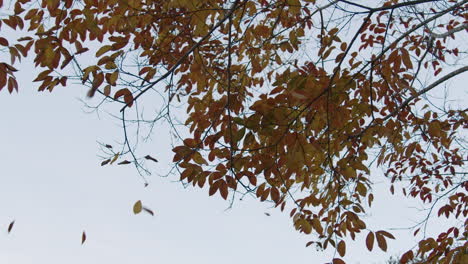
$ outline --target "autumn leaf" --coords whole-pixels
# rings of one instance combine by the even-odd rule
[[[125,88],[117,91],[114,96],[114,99],[117,100],[121,97],[123,96],[124,97],[124,101],[128,107],[131,107],[133,104],[133,96],[131,92],[126,88]]]
[[[371,251],[372,251],[374,243],[374,234],[373,232],[369,232],[366,238],[366,245],[368,250]]]
[[[343,260],[338,258],[334,258],[332,261],[332,264],[346,264]]]
[[[151,215],[152,216],[154,216],[154,212],[150,209],[146,207],[142,207],[143,211],[144,211]]]
[[[112,164],[119,158],[120,154],[121,153],[117,153],[115,154],[114,155],[112,159],[111,158],[110,164]]]
[[[387,244],[385,238],[382,233],[376,233],[376,237],[378,245],[381,250],[385,252],[387,251]]]
[[[133,212],[134,214],[138,214],[141,213],[141,212],[143,208],[142,203],[139,199],[137,202],[136,201],[133,207]]]
[[[158,160],[149,155],[147,155],[146,154],[145,159],[150,160],[154,162],[158,162]]]
[[[82,246],[84,244],[87,238],[85,231],[82,232],[81,242]]]
[[[337,248],[337,250],[340,256],[343,257],[345,255],[346,251],[346,245],[344,241],[342,240],[338,243]]]
[[[7,231],[9,234],[12,230],[15,223],[14,219],[11,223],[10,221],[10,225],[9,223]]]
[[[8,40],[2,37],[0,37],[0,45],[5,46],[9,46],[9,44]]]

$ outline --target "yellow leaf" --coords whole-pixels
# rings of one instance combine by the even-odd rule
[[[120,154],[121,153],[116,153],[110,162],[110,164],[113,164],[118,158]]]
[[[192,158],[196,163],[201,165],[202,164],[208,164],[204,158],[203,158],[199,152],[195,152],[192,157]]]
[[[112,49],[112,46],[108,45],[106,45],[102,47],[97,51],[95,56],[98,57],[105,53],[106,52]]]
[[[139,214],[142,210],[143,208],[141,200],[139,200],[134,204],[133,209],[133,213],[135,214]]]

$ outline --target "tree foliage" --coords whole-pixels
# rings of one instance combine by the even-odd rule
[[[0,44],[11,59],[0,63],[0,89],[6,88],[10,93],[18,89],[14,65],[25,57],[33,58],[35,66],[42,69],[35,79],[41,91],[49,91],[77,80],[89,88],[88,97],[101,97],[100,107],[104,103],[119,105],[124,131],[123,151],[114,152],[109,144],[103,147],[111,154],[101,164],[133,164],[143,176],[157,159],[145,154],[140,157],[130,139],[129,124],[136,122],[155,124],[165,121],[171,125],[178,138],[174,146],[174,167],[182,182],[208,189],[209,195],[220,195],[224,200],[237,193],[253,194],[261,201],[270,201],[282,210],[288,210],[296,230],[311,235],[312,243],[320,248],[335,247],[338,255],[332,263],[342,263],[350,240],[361,234],[368,249],[387,250],[387,240],[396,238],[386,230],[372,230],[366,226],[366,213],[377,193],[373,193],[371,175],[381,167],[391,183],[390,192],[421,200],[430,210],[427,217],[460,219],[460,225],[451,227],[436,237],[425,237],[419,230],[428,220],[414,226],[419,245],[401,256],[402,264],[423,256],[430,263],[461,263],[467,259],[468,203],[465,163],[467,159],[463,130],[467,128],[467,107],[443,97],[443,86],[468,70],[466,63],[467,0],[449,1],[423,0],[403,1],[395,0],[381,1],[255,0],[208,1],[164,0],[46,0],[40,1],[18,0],[10,4],[13,10],[0,21],[1,31],[14,30],[23,35],[19,40],[0,36]],[[161,109],[154,119],[143,118],[143,108]],[[183,117],[186,133],[177,133],[176,119]],[[162,99],[163,107],[155,106],[155,95]],[[144,209],[139,201],[134,208],[135,214]],[[449,88],[444,92],[457,96],[456,88]],[[185,105],[186,114],[176,110],[179,105]]]

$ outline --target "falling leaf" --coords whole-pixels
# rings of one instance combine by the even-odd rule
[[[374,234],[373,232],[369,232],[366,238],[366,245],[369,251],[372,251],[374,243]]]
[[[267,212],[263,213],[267,216],[271,216],[270,213]]]
[[[134,204],[133,209],[133,213],[135,214],[139,214],[142,210],[143,206],[142,208],[142,204],[141,200],[139,200]]]
[[[15,220],[14,220],[9,224],[8,228],[7,232],[8,230],[8,233],[10,233],[15,223]]]
[[[153,216],[154,216],[154,212],[150,209],[145,207],[142,207],[143,210],[149,214]]]
[[[110,164],[112,164],[119,158],[120,154],[121,153],[116,153],[113,157],[111,161],[110,160]]]
[[[82,233],[81,244],[83,245],[86,240],[86,234],[84,230]]]
[[[131,162],[127,160],[125,160],[120,162],[119,161],[118,165],[124,165],[132,163]]]
[[[158,160],[154,158],[149,155],[147,155],[146,154],[145,159],[155,161],[153,162],[158,162]]]

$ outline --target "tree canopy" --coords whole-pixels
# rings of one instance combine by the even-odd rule
[[[39,91],[50,91],[77,81],[88,88],[88,96],[100,99],[95,107],[114,106],[113,113],[123,124],[123,143],[119,152],[115,146],[102,145],[108,155],[101,164],[133,164],[145,180],[156,157],[138,151],[138,138],[143,137],[135,124],[147,127],[149,137],[164,122],[172,127],[174,143],[174,172],[183,183],[207,189],[208,193],[227,199],[235,194],[256,196],[260,201],[271,202],[281,210],[289,213],[296,229],[311,236],[311,244],[320,248],[335,247],[338,254],[332,264],[344,263],[347,244],[357,236],[364,236],[367,250],[387,250],[387,240],[396,238],[387,230],[372,230],[366,226],[366,215],[374,199],[372,175],[382,169],[389,180],[389,192],[420,200],[429,208],[427,218],[414,227],[414,236],[420,240],[418,245],[401,256],[400,263],[408,263],[414,258],[424,258],[429,263],[468,263],[468,245],[466,148],[467,106],[460,98],[460,87],[450,86],[450,81],[466,77],[466,41],[468,0],[358,1],[334,0],[230,0],[191,1],[177,0],[46,0],[41,1],[19,0],[10,2],[12,11],[0,19],[1,32],[16,31],[20,38],[0,37],[3,54],[10,55],[10,61],[0,61],[0,88],[12,92],[19,89],[15,76],[21,58],[32,58],[40,73],[35,77]],[[421,230],[430,218],[439,221],[449,218],[459,221],[437,237],[426,237]],[[152,212],[138,201],[133,210]]]

